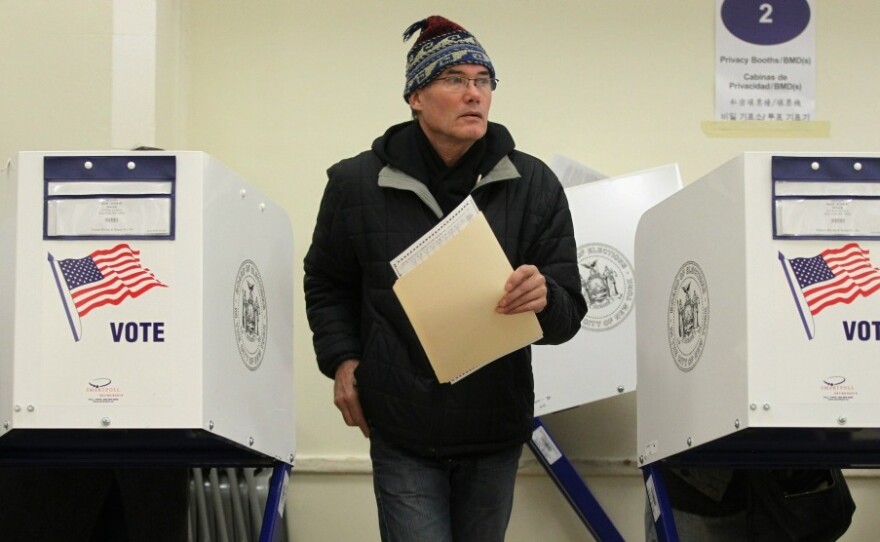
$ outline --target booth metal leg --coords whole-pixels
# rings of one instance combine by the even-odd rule
[[[570,462],[561,451],[540,419],[535,417],[532,438],[528,444],[533,453],[553,480],[595,539],[601,542],[612,541],[624,542],[621,536]]]
[[[649,504],[653,515],[657,536],[659,542],[679,542],[672,510],[668,497],[659,463],[655,462],[642,468]]]
[[[275,534],[275,530],[279,521],[283,521],[283,510],[285,499],[285,492],[291,466],[285,463],[279,463],[274,468],[269,484],[266,506],[264,510],[262,525],[259,542],[273,542]]]

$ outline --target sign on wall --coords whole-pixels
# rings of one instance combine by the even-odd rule
[[[815,121],[815,14],[811,0],[716,0],[716,120],[739,121]]]

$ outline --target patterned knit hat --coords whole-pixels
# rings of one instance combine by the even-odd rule
[[[404,42],[408,41],[416,31],[421,30],[420,34],[407,56],[405,89],[403,96],[406,101],[412,92],[427,85],[449,66],[464,64],[476,64],[485,66],[490,71],[490,77],[495,78],[495,71],[489,56],[473,35],[459,25],[441,16],[431,16],[409,26],[403,34]]]

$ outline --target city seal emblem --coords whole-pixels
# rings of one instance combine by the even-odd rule
[[[600,243],[591,243],[578,247],[578,261],[581,277],[582,292],[588,304],[588,311],[581,323],[583,328],[595,331],[605,331],[613,328],[625,320],[632,310],[634,299],[634,279],[632,265],[622,253],[612,246]]]
[[[674,361],[680,370],[686,372],[694,369],[701,357],[705,347],[709,324],[709,296],[706,278],[700,266],[696,262],[688,261],[681,266],[675,276],[670,294],[667,318],[669,348]]]
[[[236,341],[240,356],[246,367],[253,371],[259,368],[263,359],[267,342],[268,324],[268,317],[265,292],[259,269],[252,260],[244,260],[241,264],[236,276],[233,298],[233,316]]]

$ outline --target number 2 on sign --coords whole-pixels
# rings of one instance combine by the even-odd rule
[[[772,12],[773,14],[773,8],[772,4],[764,3],[759,6],[759,10],[763,12],[759,20],[760,24],[773,24]]]

